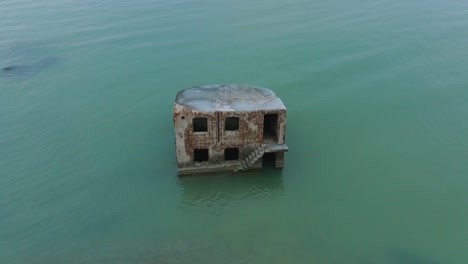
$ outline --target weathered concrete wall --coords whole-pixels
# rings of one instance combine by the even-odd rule
[[[278,114],[278,144],[284,144],[284,140],[286,120],[286,112],[284,109],[263,111],[239,112],[202,112],[174,103],[174,115],[173,117],[174,123],[177,161],[179,172],[188,171],[194,169],[204,171],[231,170],[235,168],[238,164],[263,142],[263,123],[265,114]],[[194,117],[206,117],[208,122],[208,132],[194,132],[192,122]],[[208,149],[209,153],[209,160],[200,164],[195,164],[194,159],[194,149]],[[225,131],[225,121],[227,117],[239,117],[239,131]],[[224,150],[227,148],[239,148],[239,160],[225,161],[224,156]],[[257,162],[253,167],[261,167],[261,162]],[[282,154],[281,161],[277,161],[282,164]]]

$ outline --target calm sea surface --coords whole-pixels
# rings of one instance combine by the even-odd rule
[[[416,1],[392,0],[271,1],[159,0],[114,1],[2,0],[0,4],[0,70],[0,114],[0,263],[305,263],[328,264],[467,264],[468,259],[468,1],[438,0]],[[220,174],[209,177],[177,178],[172,120],[172,104],[177,91],[188,86],[213,83],[239,83],[270,87],[281,97],[288,109],[287,142],[290,150],[286,155],[284,171],[270,169],[239,174]]]

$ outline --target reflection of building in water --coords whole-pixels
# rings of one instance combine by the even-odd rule
[[[285,143],[286,108],[280,99],[270,90],[265,88],[232,84],[210,85],[194,87],[183,90],[178,93],[174,104],[173,115],[175,134],[178,174],[201,173],[219,171],[237,171],[263,167],[265,156],[274,160],[276,168],[283,168],[284,152],[289,151]]]
[[[241,176],[225,175],[209,175],[186,177],[179,178],[179,184],[182,189],[182,201],[184,206],[195,207],[212,207],[217,208],[222,207],[231,201],[249,199],[253,199],[272,198],[283,193],[284,189],[281,171],[269,168],[263,173],[247,173]]]

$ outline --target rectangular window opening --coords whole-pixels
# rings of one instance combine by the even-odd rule
[[[203,118],[205,117],[201,118],[193,118],[192,123],[193,121],[193,132],[206,132],[208,131],[207,122],[207,118]]]
[[[238,131],[239,129],[239,118],[237,117],[226,117],[225,120],[225,131]]]
[[[199,162],[208,161],[209,155],[208,149],[194,149],[194,162]]]
[[[226,148],[224,152],[225,158],[225,160],[238,160],[239,158],[239,149],[237,148]]]

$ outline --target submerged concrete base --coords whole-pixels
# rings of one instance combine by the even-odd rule
[[[230,172],[237,172],[241,171],[239,168],[239,161],[235,162],[229,163],[221,163],[211,164],[207,162],[201,163],[194,167],[192,166],[185,168],[178,168],[178,175],[182,176],[198,174],[203,173]],[[284,164],[284,156],[282,152],[277,152],[274,160],[274,164],[277,169],[282,169]],[[264,161],[262,157],[255,162],[249,166],[249,170],[258,169],[262,169],[264,166]]]

